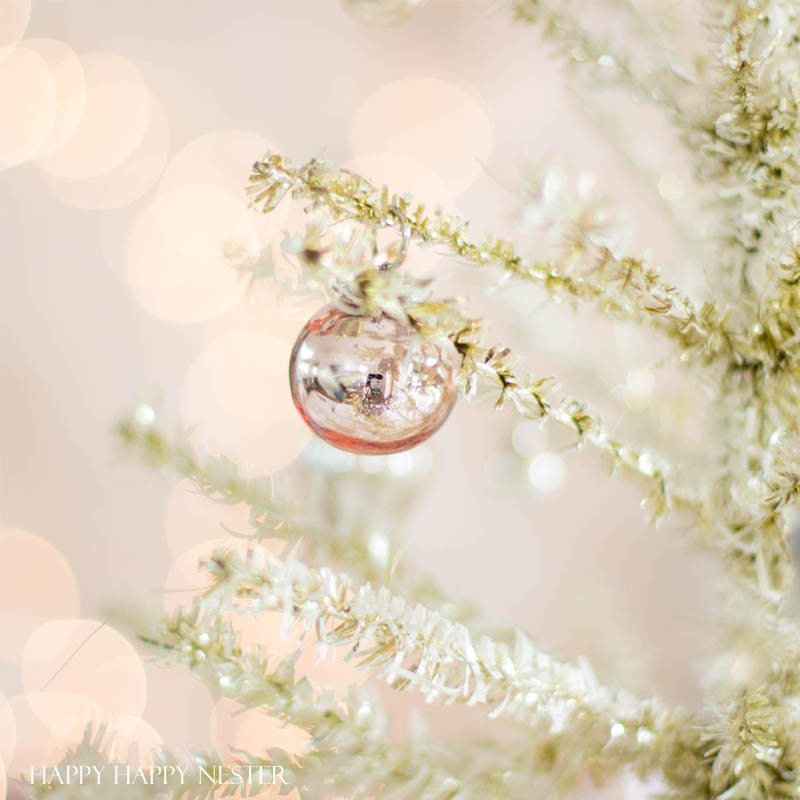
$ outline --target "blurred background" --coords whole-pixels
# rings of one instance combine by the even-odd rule
[[[509,9],[480,2],[431,0],[409,19],[393,27],[368,25],[338,0],[243,0],[226,6],[210,0],[106,2],[99,0],[0,0],[0,257],[2,261],[2,528],[0,539],[0,787],[32,763],[47,763],[74,731],[81,714],[115,721],[123,747],[166,742],[181,747],[284,745],[295,734],[256,714],[237,717],[186,674],[149,664],[112,625],[96,630],[111,607],[142,604],[170,608],[197,586],[196,559],[231,526],[246,524],[236,508],[221,510],[166,475],[155,474],[120,457],[111,434],[115,420],[142,400],[156,404],[167,423],[193,426],[202,441],[237,458],[251,474],[279,471],[301,456],[311,437],[291,407],[286,376],[290,345],[320,299],[282,296],[269,281],[250,292],[225,260],[220,243],[233,240],[276,250],[286,231],[300,230],[301,214],[286,204],[266,222],[247,210],[244,188],[251,163],[273,148],[300,162],[318,155],[472,219],[475,231],[514,237],[535,254],[541,242],[524,228],[523,176],[529,165],[559,160],[568,179],[586,187],[590,176],[628,220],[632,252],[645,251],[670,274],[697,286],[664,204],[680,206],[686,185],[659,120],[631,101],[620,107],[637,116],[637,151],[657,166],[644,180],[631,167],[634,151],[608,144],[535,29],[513,22]],[[460,403],[443,430],[394,470],[415,477],[394,522],[408,558],[436,575],[451,594],[482,603],[497,622],[522,627],[540,644],[570,657],[588,656],[604,677],[692,706],[699,694],[697,671],[712,646],[712,568],[683,546],[675,526],[648,527],[637,483],[612,476],[596,453],[572,451],[568,435],[524,421],[488,402]],[[443,291],[465,296],[474,312],[490,318],[490,340],[509,343],[526,358],[524,370],[558,377],[566,390],[601,407],[615,430],[667,451],[688,450],[697,408],[697,390],[674,378],[656,345],[626,328],[546,302],[535,290],[415,249],[408,268],[442,276]],[[466,712],[422,710],[438,731],[462,725]],[[587,788],[586,796],[640,797],[645,789],[627,777],[605,795]],[[344,686],[353,671],[308,663],[309,671]],[[673,395],[669,419],[649,415],[651,399]],[[384,694],[400,719],[418,701]]]

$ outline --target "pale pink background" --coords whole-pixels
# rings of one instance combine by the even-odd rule
[[[463,87],[489,120],[493,145],[474,182],[448,202],[473,220],[477,231],[511,232],[521,158],[560,157],[574,175],[590,169],[638,227],[632,248],[645,246],[669,270],[681,260],[655,197],[633,180],[622,159],[593,132],[570,98],[560,71],[532,29],[511,23],[507,9],[486,14],[483,3],[433,0],[409,22],[386,29],[367,28],[348,15],[336,0],[245,0],[229,5],[203,0],[116,2],[94,0],[37,0],[26,35],[62,40],[80,54],[96,50],[119,54],[137,65],[148,87],[163,106],[169,130],[169,155],[203,134],[234,129],[261,135],[299,162],[323,151],[337,164],[352,160],[351,123],[364,99],[390,81],[431,76]],[[142,308],[126,279],[125,250],[131,224],[153,198],[156,188],[117,210],[78,209],[57,198],[39,167],[27,162],[0,173],[0,255],[2,259],[2,523],[51,541],[77,575],[80,608],[63,615],[97,619],[115,602],[159,601],[173,559],[164,533],[172,480],[119,460],[110,433],[114,420],[141,397],[160,396],[167,420],[178,419],[184,376],[209,338],[259,314],[245,301],[214,320],[181,324],[158,319]],[[403,530],[410,554],[455,594],[482,600],[499,622],[522,626],[540,643],[571,656],[588,655],[603,674],[690,705],[699,698],[698,669],[709,652],[713,596],[709,566],[688,551],[674,526],[647,527],[636,483],[610,478],[595,453],[567,453],[564,485],[550,493],[511,489],[503,465],[515,419],[487,403],[460,406],[432,444],[434,470]],[[514,344],[535,374],[561,376],[569,390],[597,402],[623,430],[630,416],[618,399],[629,368],[651,362],[654,351],[636,345],[606,322],[543,304],[540,295],[519,293],[517,319],[500,300],[487,303],[468,268],[458,268],[449,282],[495,317],[491,335]],[[165,740],[182,745],[208,745],[210,703],[188,678],[148,667],[144,717]],[[262,328],[289,341],[304,320],[267,304]],[[0,692],[7,698],[27,693],[18,660],[0,660]],[[604,389],[565,362],[573,353],[583,365],[609,363]],[[0,574],[15,573],[15,552],[0,549]],[[405,125],[416,109],[409,103],[393,110]],[[241,179],[259,152],[242,151]],[[439,720],[442,731],[465,716],[458,712]],[[208,536],[215,535],[215,511],[205,510]],[[646,139],[659,130],[648,115]],[[525,319],[535,322],[535,332],[525,333]],[[568,442],[555,434],[548,447]],[[421,163],[436,174],[440,163]]]

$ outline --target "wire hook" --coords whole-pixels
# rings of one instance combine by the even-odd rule
[[[387,261],[378,266],[379,271],[387,271],[395,268],[401,265],[407,256],[410,242],[410,225],[405,215],[399,206],[395,204],[389,207],[389,215],[386,222],[387,227],[394,227],[399,226],[401,238],[400,245],[400,249],[396,257],[390,261]]]

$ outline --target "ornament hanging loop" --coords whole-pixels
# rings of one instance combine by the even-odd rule
[[[411,234],[410,225],[404,213],[397,204],[390,206],[389,211],[385,224],[389,227],[398,227],[399,229],[401,238],[399,251],[396,257],[388,261],[382,263],[377,267],[381,271],[386,271],[394,269],[403,263],[407,255],[409,247]]]

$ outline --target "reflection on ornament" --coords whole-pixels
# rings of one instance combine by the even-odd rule
[[[344,0],[343,5],[352,16],[362,22],[378,25],[391,25],[402,21],[413,15],[416,10],[422,6],[425,0]]]
[[[312,318],[303,329],[294,347],[290,362],[290,381],[293,400],[304,420],[323,440],[341,449],[364,454],[385,454],[409,449],[431,436],[445,421],[456,401],[459,355],[448,339],[430,340],[408,325],[385,315],[367,316],[352,315],[333,307],[327,307]]]

